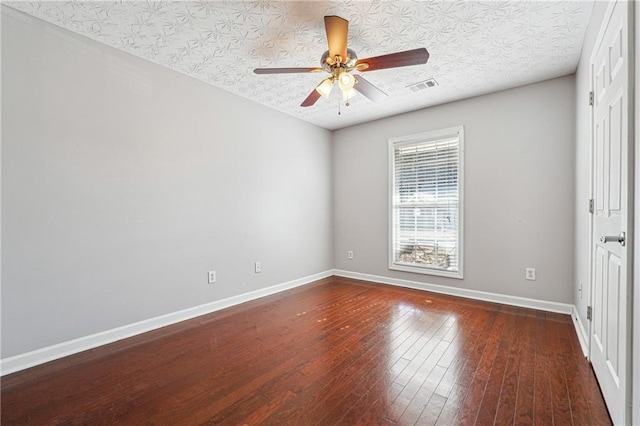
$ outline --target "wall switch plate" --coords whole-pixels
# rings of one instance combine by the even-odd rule
[[[535,281],[536,279],[536,272],[535,268],[525,268],[525,279],[527,280],[531,280]]]
[[[261,273],[261,262],[255,262],[254,266],[255,272],[256,273]]]
[[[210,284],[215,283],[217,278],[216,275],[216,271],[209,271],[208,274],[208,283]]]
[[[349,260],[353,260],[354,256],[353,251],[349,250],[347,254],[347,256]]]

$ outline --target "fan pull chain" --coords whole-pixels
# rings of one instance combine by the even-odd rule
[[[341,101],[338,97],[338,115],[341,115]]]

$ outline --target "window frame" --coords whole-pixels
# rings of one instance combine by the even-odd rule
[[[388,258],[389,263],[388,268],[393,270],[460,279],[464,279],[464,158],[464,125],[452,127],[393,138],[389,138],[388,149]],[[415,266],[396,263],[394,256],[395,239],[394,212],[395,178],[395,170],[394,151],[396,147],[415,145],[421,143],[430,142],[458,137],[458,271],[449,271],[429,266]]]

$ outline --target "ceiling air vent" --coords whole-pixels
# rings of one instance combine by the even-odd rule
[[[423,81],[407,86],[410,89],[414,92],[416,92],[430,88],[438,85],[437,81],[433,78],[430,78],[430,79]]]

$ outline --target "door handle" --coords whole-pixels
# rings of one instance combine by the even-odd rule
[[[613,242],[617,242],[619,243],[623,246],[625,246],[626,239],[626,235],[625,232],[621,232],[619,235],[613,236],[602,236],[600,237],[600,241],[604,243]]]

